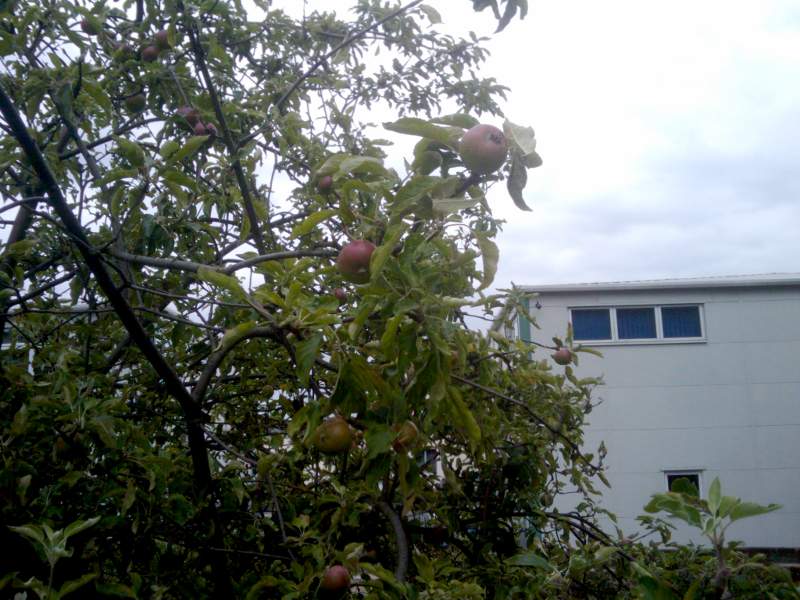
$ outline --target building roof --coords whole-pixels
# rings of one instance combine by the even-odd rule
[[[760,274],[700,277],[694,278],[642,280],[630,281],[527,285],[517,286],[522,290],[530,292],[548,293],[561,292],[590,292],[624,290],[646,290],[739,287],[784,286],[800,286],[800,273],[770,273]]]

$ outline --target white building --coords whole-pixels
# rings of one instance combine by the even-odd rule
[[[603,401],[588,416],[586,446],[593,451],[603,439],[609,452],[606,461],[611,490],[603,488],[603,505],[618,515],[620,527],[628,533],[637,530],[636,520],[652,493],[667,490],[668,480],[683,473],[697,477],[703,495],[713,478],[719,476],[724,494],[763,504],[774,502],[784,505],[779,511],[734,523],[728,531],[730,539],[742,540],[749,547],[800,547],[800,274],[582,284],[525,286],[526,291],[538,293],[529,300],[529,311],[541,329],[532,328],[525,318],[518,319],[518,333],[522,338],[552,345],[552,336],[565,336],[568,322],[573,324],[576,343],[598,348],[605,357],[579,354],[578,376],[602,376],[604,380],[594,397]],[[680,528],[675,537],[680,542],[689,541],[688,529]]]

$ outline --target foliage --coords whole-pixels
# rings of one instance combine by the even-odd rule
[[[326,566],[342,563],[353,575],[352,596],[374,598],[534,598],[581,594],[624,594],[633,589],[631,563],[617,544],[594,525],[596,488],[604,453],[582,454],[582,425],[594,383],[499,333],[514,310],[525,311],[517,289],[488,295],[500,256],[494,240],[502,223],[493,217],[486,190],[505,179],[510,200],[523,209],[528,170],[541,165],[532,128],[505,121],[511,155],[501,171],[485,177],[466,172],[456,152],[461,135],[484,115],[496,121],[506,88],[478,73],[487,53],[479,37],[452,38],[436,27],[445,16],[418,0],[401,7],[376,0],[356,1],[349,21],[332,12],[313,12],[298,20],[260,0],[247,12],[238,0],[87,2],[14,0],[0,4],[0,100],[4,129],[0,144],[0,188],[9,214],[0,264],[0,324],[7,347],[0,356],[0,504],[1,590],[49,597],[313,597]],[[354,238],[374,242],[369,282],[347,284],[333,264],[340,249]],[[346,451],[322,455],[313,443],[318,426],[332,414],[347,419],[354,443]],[[502,29],[527,13],[525,0],[463,0],[455,11],[470,5]],[[549,510],[554,495],[568,487],[582,496],[574,513]],[[467,328],[466,317],[490,318],[503,305],[502,318],[485,333]],[[412,136],[414,151],[403,158],[383,136]],[[411,442],[393,443],[407,421],[420,432]],[[372,122],[375,113],[388,115],[382,130]],[[323,176],[332,176],[331,190],[316,187]]]

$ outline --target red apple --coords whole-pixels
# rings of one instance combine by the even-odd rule
[[[348,588],[350,584],[350,574],[346,567],[339,565],[332,565],[327,568],[324,573],[320,585],[321,589],[328,591],[342,591]]]
[[[479,124],[468,130],[462,137],[459,147],[459,152],[465,166],[474,173],[480,175],[490,174],[500,168],[505,161],[508,151],[508,143],[502,131],[496,127],[486,124]]]
[[[405,421],[403,424],[394,428],[398,433],[392,443],[394,450],[399,453],[403,453],[406,452],[413,447],[417,440],[419,433],[418,429],[414,423],[410,421]]]
[[[185,119],[188,124],[193,127],[198,123],[200,119],[200,115],[199,111],[195,108],[190,106],[180,106],[176,111],[176,115]]]
[[[333,177],[329,175],[325,175],[317,180],[317,189],[320,193],[325,194],[331,191],[333,184]]]
[[[356,240],[343,247],[339,254],[336,262],[336,266],[340,273],[348,280],[354,283],[361,284],[367,283],[370,278],[370,273],[369,268],[370,262],[370,258],[376,247],[371,242],[364,240]]]
[[[333,294],[339,302],[341,304],[347,303],[348,298],[348,294],[344,288],[339,287],[333,290]]]
[[[141,57],[143,61],[148,62],[153,62],[157,60],[160,53],[160,49],[154,45],[149,45],[144,48],[141,53]]]
[[[572,354],[568,348],[560,347],[552,356],[553,360],[560,365],[569,365],[572,361]]]
[[[95,19],[90,19],[86,18],[86,19],[81,20],[80,25],[82,31],[88,35],[93,36],[100,35],[102,28]]]
[[[208,133],[206,125],[199,121],[193,126],[194,135],[199,136],[207,135]]]
[[[212,138],[217,136],[217,130],[214,124],[210,123],[209,123],[207,124],[206,125],[206,134],[212,137]]]
[[[154,35],[154,39],[155,43],[159,50],[169,50],[171,47],[168,37],[168,32],[165,30],[160,30]]]
[[[327,419],[316,428],[312,437],[312,443],[322,452],[326,454],[336,454],[349,450],[353,441],[353,435],[349,425],[343,417],[339,416],[335,416]]]

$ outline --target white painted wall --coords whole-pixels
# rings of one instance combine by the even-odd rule
[[[627,533],[637,530],[636,519],[652,493],[667,490],[663,470],[702,469],[701,487],[705,489],[719,475],[724,493],[760,503],[778,502],[784,506],[780,511],[734,523],[729,530],[729,538],[743,541],[747,546],[800,547],[800,285],[765,285],[754,287],[711,287],[691,289],[648,289],[572,292],[543,292],[538,298],[539,310],[531,303],[531,312],[541,329],[530,328],[534,340],[549,344],[554,335],[564,336],[569,317],[568,307],[696,303],[703,304],[706,340],[700,343],[594,344],[605,356],[601,359],[582,353],[577,373],[581,376],[603,376],[605,384],[597,389],[595,396],[604,400],[588,417],[587,448],[592,452],[603,439],[608,449],[608,478],[613,488],[604,490],[604,505],[619,516],[620,525]],[[680,528],[675,539],[689,541],[688,528]]]

